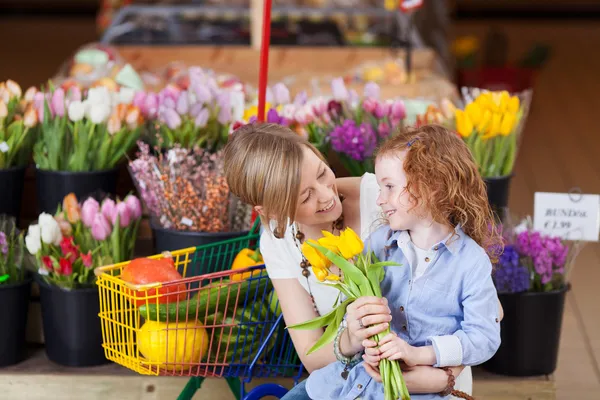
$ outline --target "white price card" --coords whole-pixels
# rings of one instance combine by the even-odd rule
[[[545,234],[561,237],[566,240],[595,241],[599,241],[600,221],[600,195],[594,195],[574,193],[552,193],[536,192],[534,199],[534,229]]]

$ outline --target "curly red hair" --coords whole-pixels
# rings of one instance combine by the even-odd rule
[[[429,213],[435,222],[444,224],[453,228],[459,224],[464,232],[484,249],[494,264],[503,249],[503,242],[487,197],[486,185],[480,175],[476,164],[466,144],[453,132],[439,125],[424,125],[417,128],[409,128],[395,135],[381,146],[377,153],[377,159],[383,156],[396,155],[406,150],[403,167],[407,177],[406,189],[414,205]]]

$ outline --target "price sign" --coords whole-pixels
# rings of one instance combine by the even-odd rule
[[[552,193],[536,192],[534,199],[534,229],[548,235],[557,236],[566,240],[599,241],[600,221],[600,195],[586,195],[575,193]]]

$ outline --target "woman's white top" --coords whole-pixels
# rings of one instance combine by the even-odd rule
[[[319,314],[323,315],[331,311],[339,293],[337,289],[328,286],[318,281],[312,272],[307,279],[303,276],[301,266],[302,256],[294,236],[295,232],[291,225],[287,228],[284,238],[276,239],[272,233],[265,229],[261,235],[260,246],[261,253],[265,262],[267,273],[271,279],[297,279],[305,290],[312,292]],[[362,176],[360,186],[360,236],[364,241],[376,227],[376,222],[381,216],[381,210],[376,203],[379,192],[379,188],[374,174],[368,172]],[[272,223],[271,230],[275,227]]]

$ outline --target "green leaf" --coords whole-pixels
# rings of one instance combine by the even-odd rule
[[[336,334],[339,327],[346,312],[347,307],[354,299],[348,299],[342,303],[334,310],[335,313],[335,317],[331,324],[328,325],[324,333],[321,337],[311,348],[307,353],[308,355],[315,352],[335,339]]]
[[[335,288],[345,295],[346,295],[347,298],[356,298],[358,294],[359,293],[355,294],[352,293],[350,288],[343,284],[339,283],[332,284],[330,283],[324,282],[324,284],[325,284],[334,288]]]
[[[335,339],[339,325],[337,327],[334,323],[327,326],[327,327],[323,335],[319,339],[311,348],[306,354],[309,355],[323,347]]]
[[[401,266],[403,265],[392,261],[384,261],[382,262],[378,262],[371,264],[372,265],[368,268],[376,268],[390,266]]]
[[[302,323],[291,325],[286,327],[286,329],[311,330],[314,330],[329,325],[334,321],[336,314],[337,309],[333,309],[333,310],[326,314],[317,318]]]
[[[120,227],[120,217],[121,216],[117,215],[116,220],[113,226],[113,231],[111,234],[110,241],[111,241],[110,245],[112,252],[111,256],[114,262],[126,261],[121,259],[120,250],[119,252],[120,246],[120,239],[119,235]]]

